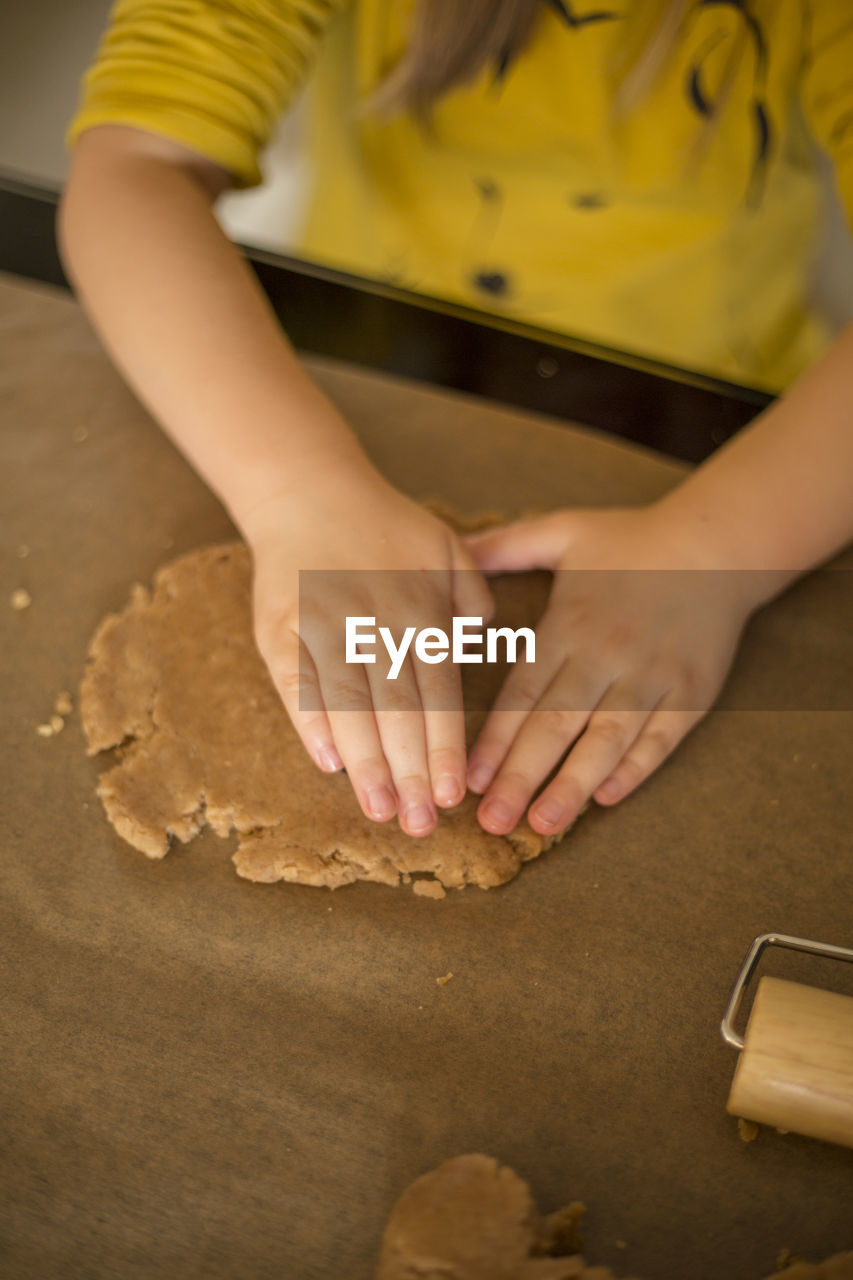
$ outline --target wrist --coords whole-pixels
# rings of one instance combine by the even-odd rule
[[[345,505],[350,493],[382,479],[354,439],[338,446],[321,448],[302,454],[296,459],[280,460],[263,471],[242,478],[238,489],[227,505],[232,518],[248,544],[255,548],[271,535],[275,537],[280,530],[283,511],[290,513],[289,518],[301,511],[306,522],[320,518],[321,507],[328,509],[329,505]]]
[[[747,616],[782,592],[797,575],[797,571],[780,569],[769,562],[761,547],[759,539],[749,536],[750,531],[739,528],[725,502],[711,500],[708,495],[694,493],[688,479],[649,508],[649,517],[659,540],[669,548],[678,567],[701,572],[712,572],[726,578],[730,595]]]

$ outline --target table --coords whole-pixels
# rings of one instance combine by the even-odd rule
[[[481,1150],[516,1168],[546,1211],[579,1197],[588,1203],[585,1256],[646,1280],[759,1280],[784,1248],[816,1258],[853,1245],[853,1152],[766,1130],[746,1146],[724,1108],[735,1059],[717,1032],[727,991],[752,936],[772,928],[850,945],[852,892],[850,553],[830,573],[800,583],[752,624],[726,699],[650,782],[613,811],[591,810],[563,843],[499,891],[452,893],[441,903],[367,883],[329,892],[240,882],[228,861],[232,845],[209,835],[153,864],[116,837],[93,794],[100,763],[87,758],[77,716],[50,740],[36,734],[62,688],[76,691],[93,628],[171,555],[235,535],[227,516],[118,379],[73,300],[59,290],[6,277],[0,286],[0,465],[3,477],[3,707],[0,781],[4,1161],[0,1181],[0,1269],[6,1278],[369,1280],[386,1213],[407,1182],[451,1155]],[[593,432],[321,358],[308,362],[390,478],[416,496],[437,496],[465,511],[651,500],[679,480],[684,465]],[[787,953],[768,961],[768,971],[853,994],[853,972]],[[17,613],[7,604],[14,589],[28,589],[33,604]],[[785,672],[811,670],[796,701]]]

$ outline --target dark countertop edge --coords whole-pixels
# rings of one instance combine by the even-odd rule
[[[241,246],[296,348],[589,425],[688,462],[701,461],[772,401],[767,394],[479,312],[252,247]],[[69,288],[57,251],[54,224],[59,193],[0,170],[0,271]]]

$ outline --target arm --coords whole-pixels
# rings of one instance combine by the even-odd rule
[[[576,579],[559,573],[539,631],[537,674],[529,678],[514,669],[470,754],[469,782],[473,790],[485,793],[479,812],[482,824],[494,833],[511,830],[527,807],[533,828],[549,835],[568,826],[591,796],[601,803],[616,803],[646,779],[711,707],[722,686],[749,614],[853,538],[853,330],[851,326],[787,394],[660,501],[647,508],[611,511],[564,511],[482,535],[469,541],[481,569],[494,572],[532,568],[604,570]],[[565,762],[539,796],[534,793],[565,755]]]
[[[301,368],[250,270],[219,227],[212,213],[213,200],[230,185],[229,175],[217,165],[168,140],[137,129],[108,125],[88,130],[78,142],[60,210],[59,231],[64,261],[74,284],[118,366],[148,408],[223,502],[242,531],[249,513],[282,490],[288,478],[321,461],[367,467],[351,430]]]
[[[853,328],[850,324],[818,362],[783,396],[658,504],[661,517],[686,530],[694,530],[696,539],[713,547],[713,560],[722,567],[778,570],[790,580],[823,561],[853,538]],[[785,583],[777,577],[779,591]]]
[[[433,705],[457,709],[424,712],[429,696],[412,669],[398,683],[399,700],[411,713],[400,717],[374,710],[375,693],[363,668],[345,670],[312,652],[307,668],[320,710],[302,711],[306,664],[300,664],[297,575],[302,568],[433,568],[431,598],[422,603],[429,617],[456,612],[485,613],[488,596],[477,574],[455,574],[472,561],[447,527],[390,487],[370,464],[343,418],[303,371],[249,269],[219,228],[211,211],[214,198],[230,182],[227,171],[176,143],[139,129],[103,124],[81,134],[61,208],[60,239],[68,271],[117,364],[153,414],[226,506],[252,548],[255,571],[255,625],[258,644],[293,722],[316,764],[331,771],[345,765],[363,810],[373,819],[386,820],[396,812],[408,834],[424,835],[436,824],[435,804],[455,804],[464,793],[465,759],[459,688],[438,689]],[[344,612],[377,616],[396,629],[401,602],[370,588],[354,587]],[[434,683],[453,678],[433,667]],[[460,603],[451,598],[456,588],[469,597]],[[355,697],[358,710],[338,709]]]

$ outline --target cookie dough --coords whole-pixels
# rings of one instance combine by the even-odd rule
[[[396,1202],[384,1232],[375,1280],[617,1280],[607,1267],[587,1266],[579,1253],[578,1225],[585,1208],[578,1201],[545,1218],[538,1214],[527,1185],[513,1170],[482,1154],[467,1154],[450,1159],[411,1183]],[[853,1280],[853,1251],[818,1264],[798,1263],[765,1280]]]
[[[547,1218],[538,1215],[527,1184],[511,1169],[484,1155],[470,1154],[453,1158],[415,1180],[401,1195],[390,1216],[384,1235],[375,1280],[598,1280],[614,1280],[606,1268],[587,1268],[577,1252],[577,1227],[584,1208],[579,1202]]]
[[[80,693],[80,709],[90,755],[118,748],[118,763],[100,776],[97,789],[109,819],[121,837],[151,858],[163,858],[174,839],[187,843],[207,825],[223,837],[236,830],[240,844],[233,858],[239,876],[262,882],[286,881],[336,888],[360,879],[394,885],[411,882],[419,895],[439,897],[441,889],[476,885],[485,889],[506,883],[551,843],[524,824],[506,838],[485,833],[475,819],[478,797],[470,795],[455,809],[441,814],[437,831],[419,840],[405,835],[395,823],[375,824],[362,815],[345,775],[323,775],[309,759],[289,721],[252,639],[250,561],[246,546],[237,542],[188,553],[159,570],[152,593],[137,585],[124,612],[107,617],[94,636]]]

